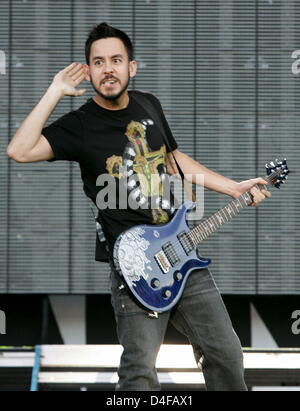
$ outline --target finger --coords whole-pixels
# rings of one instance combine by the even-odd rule
[[[75,63],[77,64],[69,70],[68,73],[71,77],[75,75],[77,72],[83,68],[82,64],[78,63],[79,64]]]
[[[260,191],[254,198],[254,202],[258,204],[259,203],[265,199],[267,197]]]
[[[69,72],[71,69],[75,67],[77,63],[75,62],[72,63],[63,69],[64,72]]]
[[[260,177],[254,179],[255,184],[260,184],[264,185],[268,184],[268,182],[262,178]]]
[[[67,67],[66,73],[70,76],[72,77],[75,74],[81,69],[82,69],[82,64],[80,63],[75,63],[72,65],[68,68]]]
[[[261,192],[260,191],[256,197],[258,201],[263,201],[261,200],[265,199],[265,195]]]
[[[76,74],[75,73],[72,77],[72,80],[76,81],[81,77],[83,77],[84,79],[85,75],[85,74],[83,70],[78,71]]]
[[[261,191],[256,189],[255,192],[255,196],[253,193],[252,196],[252,204],[251,202],[250,206],[256,206],[265,198],[264,193],[263,195]]]
[[[258,206],[261,201],[262,200],[255,199],[251,205],[254,206]]]
[[[257,195],[255,194],[259,191],[257,187],[252,187],[250,190],[250,194],[251,192],[252,196]]]
[[[269,191],[265,190],[260,191],[267,197],[270,198],[272,195]]]
[[[80,89],[82,90],[77,90],[75,96],[81,96],[88,90],[86,89]]]
[[[269,197],[272,195],[266,190],[262,190],[258,192],[255,196],[255,198],[263,200],[265,197]]]
[[[75,87],[79,85],[81,83],[82,83],[83,80],[85,80],[85,75],[81,75],[81,76],[77,78],[74,82],[75,83]]]

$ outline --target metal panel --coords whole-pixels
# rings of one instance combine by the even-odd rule
[[[53,1],[35,0],[30,2],[6,1],[0,3],[0,49],[5,52],[7,70],[5,75],[0,61],[0,131],[0,178],[1,182],[0,213],[0,293],[105,293],[109,291],[109,265],[94,262],[95,231],[89,204],[83,194],[78,165],[65,162],[26,164],[18,164],[8,160],[6,154],[7,143],[31,108],[35,105],[56,73],[72,61],[84,61],[84,43],[90,28],[103,20],[127,32],[135,44],[138,74],[131,84],[133,88],[151,91],[159,97],[180,149],[213,170],[238,181],[264,175],[264,163],[278,157],[287,156],[291,170],[296,169],[299,156],[297,103],[299,98],[299,79],[291,71],[291,55],[300,45],[298,21],[300,5],[296,0],[277,1],[257,0],[221,0],[109,1],[84,0]],[[300,294],[299,260],[300,250],[299,195],[296,179],[291,178],[286,187],[273,193],[273,198],[256,209],[249,209],[204,244],[201,253],[213,259],[211,270],[222,293],[246,294]],[[81,98],[64,98],[49,119],[48,124],[63,114],[82,105],[94,90],[85,84],[89,92]],[[231,199],[207,190],[205,194],[205,217],[209,216]]]

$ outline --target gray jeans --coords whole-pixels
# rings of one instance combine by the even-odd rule
[[[119,381],[115,390],[160,390],[155,365],[158,352],[164,338],[168,322],[170,320],[175,328],[187,337],[193,349],[196,363],[201,365],[206,385],[206,389],[212,391],[243,391],[247,390],[244,380],[243,355],[239,339],[233,329],[232,324],[220,294],[208,269],[203,269],[192,272],[189,277],[182,296],[178,304],[170,311],[158,315],[158,318],[150,317],[148,311],[138,306],[124,286],[120,287],[123,283],[119,276],[114,270],[111,274],[111,293],[117,326],[118,339],[124,350],[122,354],[118,371]]]

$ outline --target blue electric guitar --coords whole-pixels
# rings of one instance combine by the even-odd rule
[[[138,301],[146,308],[158,312],[163,312],[171,309],[180,299],[189,275],[193,270],[207,267],[212,260],[198,256],[197,248],[207,237],[253,202],[250,192],[245,192],[191,230],[187,223],[186,214],[194,208],[194,203],[190,201],[185,202],[177,211],[173,218],[167,224],[159,225],[138,225],[127,230],[117,238],[114,248],[114,261],[116,269],[125,280],[131,291]],[[263,178],[270,184],[278,188],[285,180],[289,172],[285,158],[282,162],[276,161],[266,165],[267,176]]]

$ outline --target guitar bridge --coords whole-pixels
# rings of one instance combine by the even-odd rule
[[[168,273],[171,267],[171,265],[167,257],[164,252],[165,251],[160,251],[154,255],[154,257],[156,260],[163,273]]]

